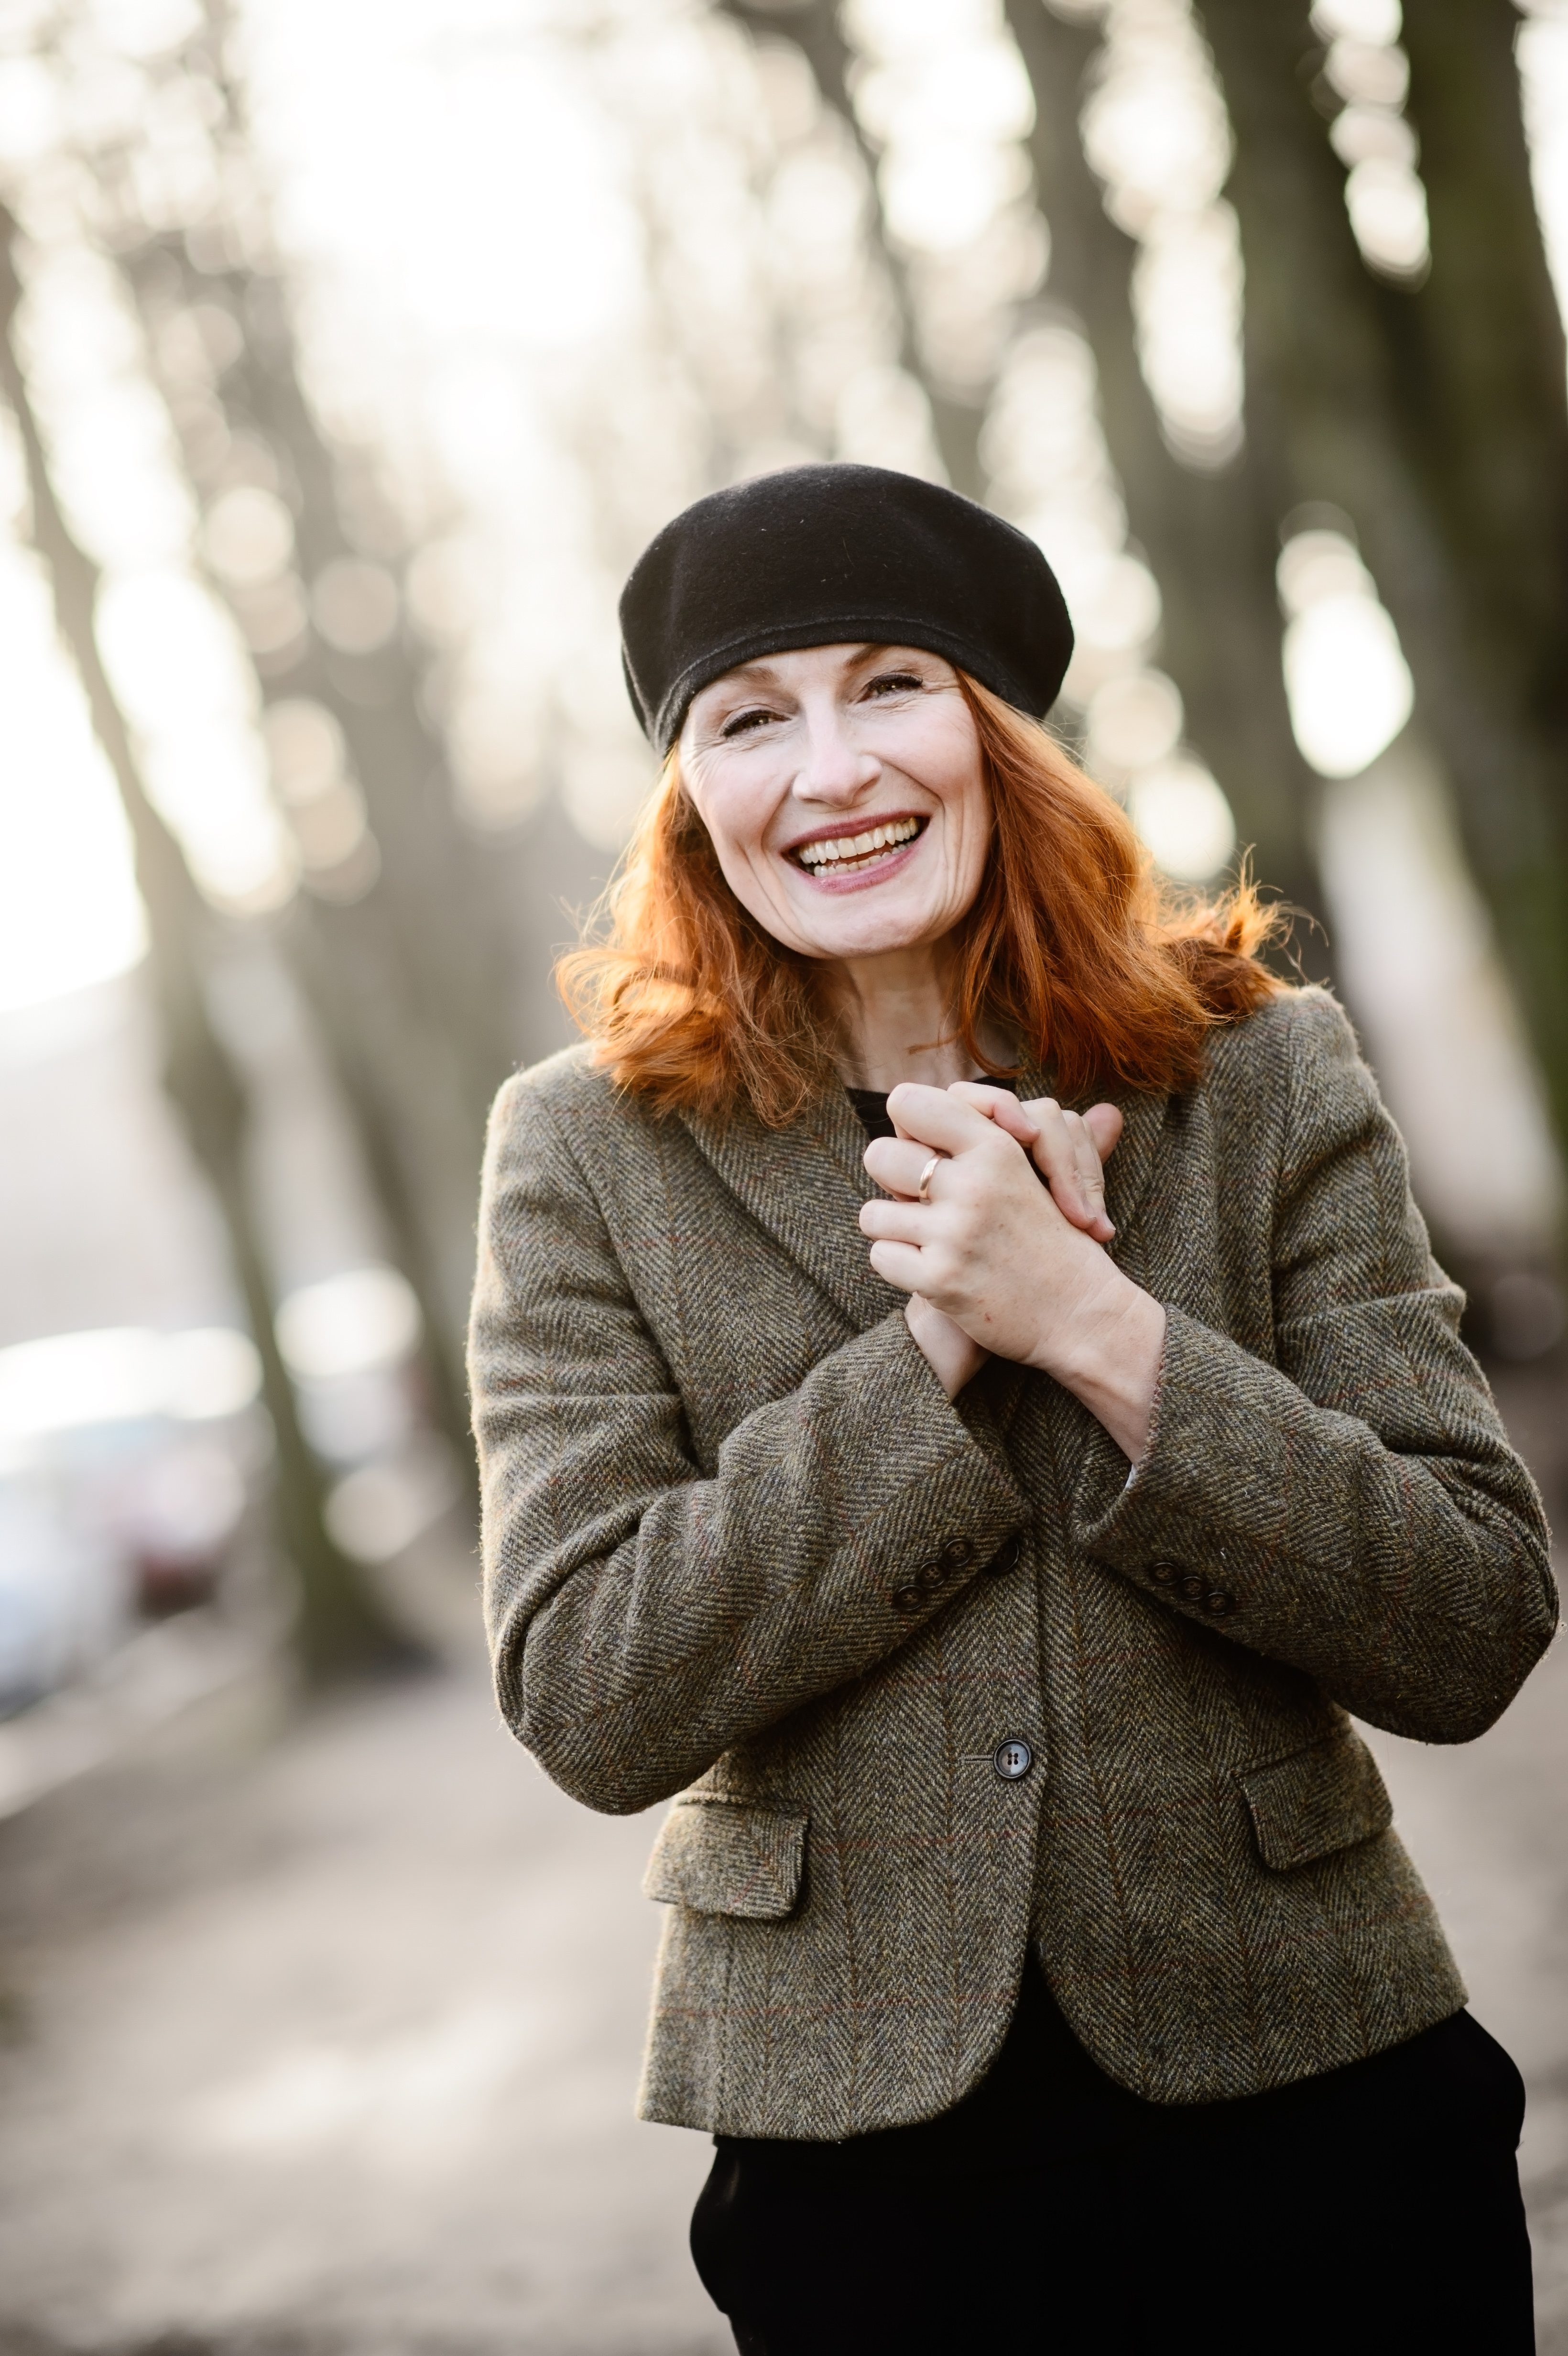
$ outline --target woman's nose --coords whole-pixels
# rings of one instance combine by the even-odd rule
[[[863,745],[857,745],[841,715],[834,709],[808,714],[803,761],[795,784],[795,791],[804,799],[837,803],[848,801],[875,781],[881,769],[879,758]]]

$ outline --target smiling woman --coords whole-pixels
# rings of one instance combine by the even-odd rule
[[[642,2094],[644,2115],[714,2133],[719,2152],[692,2227],[698,2267],[748,2356],[1058,2345],[1113,2356],[1531,2345],[1516,2071],[1476,2022],[1351,1713],[1424,1740],[1468,1740],[1507,1707],[1555,1623],[1541,1507],[1456,1330],[1459,1299],[1429,1258],[1398,1141],[1333,1001],[1280,985],[1254,958],[1269,921],[1249,889],[1205,909],[1164,897],[1125,817],[1043,730],[1072,648],[1061,593],[1033,542],[948,491],[869,468],[796,468],[699,501],[644,553],[622,602],[627,680],[666,770],[609,905],[609,936],[563,969],[591,1038],[502,1090],[487,1158],[472,1343],[489,1623],[500,1705],[515,1731],[568,1792],[614,1813],[673,1796],[645,1887],[669,1909]]]
[[[667,1107],[716,1108],[741,1092],[769,1126],[790,1121],[830,1067],[865,1068],[843,1027],[856,999],[849,943],[870,954],[881,936],[943,948],[945,997],[921,1046],[901,1048],[880,1081],[1017,1068],[1007,1032],[1031,1039],[1067,1097],[1116,1083],[1172,1086],[1199,1068],[1205,1030],[1263,1001],[1277,985],[1254,958],[1277,922],[1250,885],[1195,906],[1163,885],[1121,809],[1043,731],[937,656],[852,647],[779,658],[775,691],[814,684],[818,747],[831,710],[877,790],[851,789],[843,818],[816,818],[812,778],[791,783],[780,841],[743,846],[753,807],[768,800],[768,767],[753,732],[777,744],[786,723],[752,697],[733,715],[741,734],[700,742],[711,716],[700,696],[606,900],[607,937],[566,954],[558,970],[562,991],[618,1075]],[[899,771],[882,775],[880,748],[895,753],[900,726],[924,744],[914,808],[889,808]],[[929,730],[934,706],[949,740],[966,727],[964,769],[940,772]]]
[[[1051,700],[1070,647],[1033,573],[1050,574],[1033,544],[987,515],[977,528],[987,544],[923,630],[945,648],[870,643],[784,646],[687,688],[685,704],[652,723],[672,736],[663,775],[605,905],[605,937],[567,954],[558,969],[561,990],[616,1077],[666,1108],[715,1111],[741,1098],[767,1126],[784,1126],[840,1071],[877,1087],[1019,1073],[1021,1044],[1068,1098],[1117,1085],[1169,1089],[1198,1075],[1207,1030],[1259,1006],[1278,986],[1255,957],[1277,922],[1246,881],[1220,901],[1194,905],[1160,881],[1126,816],[1029,712]],[[800,468],[693,509],[798,502],[806,479],[841,512],[859,500],[880,535],[878,469]],[[661,640],[678,568],[656,541],[627,588],[631,616],[656,591],[658,615],[635,651],[678,679],[690,650]],[[1016,682],[1030,658],[1008,643],[1015,605],[1029,607],[1058,663],[1047,694]],[[1003,616],[990,652],[970,616],[977,605]],[[840,610],[869,594],[864,584],[832,584]],[[782,587],[786,605],[821,592],[809,579]],[[921,513],[953,495],[916,484]],[[897,1004],[895,1045],[878,1012]],[[782,509],[758,535],[777,543]],[[1023,573],[1021,597],[1005,567]]]

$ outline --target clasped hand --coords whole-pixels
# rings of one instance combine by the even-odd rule
[[[1103,1248],[1115,1233],[1104,1211],[1103,1165],[1122,1133],[1122,1115],[1107,1103],[1079,1116],[1046,1098],[1024,1104],[1008,1092],[962,1082],[947,1089],[905,1083],[889,1096],[889,1111],[899,1134],[869,1144],[864,1164],[890,1198],[867,1202],[859,1215],[877,1273],[912,1296],[906,1313],[914,1338],[952,1398],[992,1354],[1046,1371],[1081,1398],[1135,1462],[1146,1446],[1166,1325],[1162,1308],[1118,1270]],[[935,1153],[942,1157],[919,1200],[920,1178]]]

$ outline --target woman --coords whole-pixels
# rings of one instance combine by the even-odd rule
[[[1349,1712],[1427,1741],[1472,1739],[1505,1708],[1553,1631],[1541,1505],[1456,1330],[1461,1300],[1429,1258],[1397,1139],[1332,1000],[1277,983],[1253,958],[1268,922],[1246,890],[1201,913],[1163,901],[1124,817],[1043,732],[1072,643],[1057,585],[1031,541],[950,492],[869,468],[789,471],[698,502],[644,553],[622,602],[628,681],[667,770],[626,861],[608,941],[568,958],[565,980],[592,1036],[501,1092],[487,1163],[473,1348],[490,1628],[503,1711],[561,1785],[595,1808],[634,1812],[673,1794],[645,1884],[667,1915],[641,2112],[715,2134],[719,2153],[693,2226],[698,2265],[745,2351],[1048,2350],[1529,2349],[1530,2268],[1514,2163],[1523,2095],[1513,2064],[1478,2026]]]

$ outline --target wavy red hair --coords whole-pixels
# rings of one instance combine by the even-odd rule
[[[1220,899],[1201,905],[1161,880],[1122,807],[1076,764],[1046,730],[960,672],[960,683],[975,719],[994,811],[994,839],[980,893],[957,931],[952,1031],[978,1068],[1011,1077],[979,1044],[982,1029],[1004,1030],[1071,1104],[1109,1088],[1162,1092],[1191,1087],[1202,1073],[1205,1037],[1215,1025],[1242,1018],[1285,986],[1259,961],[1259,952],[1283,932],[1280,910],[1261,901],[1248,875]],[[819,1087],[837,1082],[832,1021],[822,1005],[815,961],[775,942],[742,907],[727,883],[673,753],[600,910],[601,935],[562,956],[556,971],[562,997],[615,1079],[664,1108],[720,1113],[745,1098],[767,1126],[786,1126]]]

